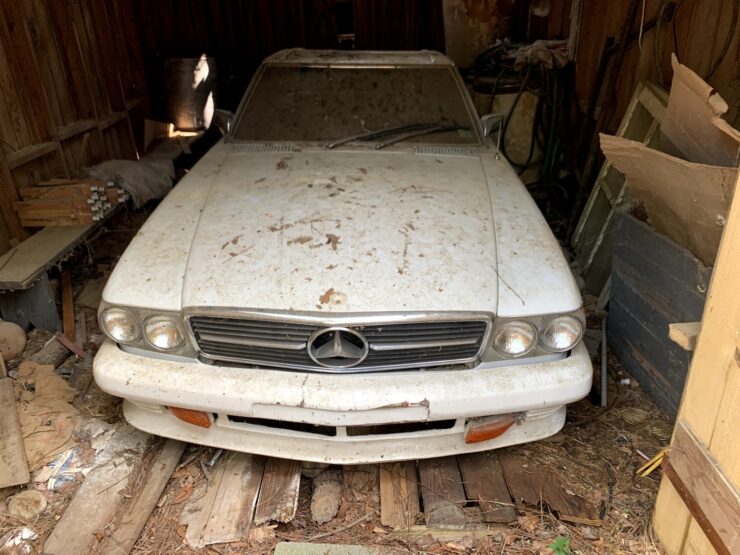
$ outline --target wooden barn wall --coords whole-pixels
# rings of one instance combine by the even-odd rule
[[[603,113],[604,127],[609,133],[616,130],[638,82],[647,80],[669,89],[672,76],[670,56],[677,48],[678,60],[702,76],[727,100],[732,110],[726,119],[736,126],[740,123],[738,109],[740,102],[740,29],[736,34],[724,59],[713,75],[707,77],[707,72],[719,55],[732,23],[733,6],[738,0],[684,0],[669,2],[662,0],[644,0],[645,13],[642,17],[643,0],[581,0],[580,27],[576,57],[575,94],[580,111],[585,114],[594,89],[598,84],[598,67],[607,37],[618,40],[631,10],[635,12],[629,30],[623,61],[614,60],[613,69],[617,71],[615,86],[598,107]],[[671,9],[671,5],[677,5],[675,17],[670,21],[655,25],[657,15],[665,3],[664,16]],[[654,44],[658,27],[660,46],[657,59]],[[551,0],[556,3],[572,0]],[[641,20],[643,29],[640,41]]]
[[[83,167],[105,159],[137,156],[135,130],[142,127],[146,83],[143,72],[140,46],[130,0],[4,0],[0,5],[0,253],[27,237],[30,230],[22,228],[11,204],[18,199],[17,189],[52,177],[72,177],[78,175]]]
[[[154,113],[163,117],[162,80],[165,59],[181,57],[197,57],[204,53],[216,58],[218,77],[217,106],[233,110],[237,105],[254,71],[265,57],[281,49],[294,47],[317,48],[336,48],[339,31],[338,10],[342,3],[331,0],[184,0],[134,0],[142,41],[147,76],[151,91]],[[355,32],[355,48],[378,49],[444,49],[444,36],[441,0],[349,0],[353,21],[349,24]]]

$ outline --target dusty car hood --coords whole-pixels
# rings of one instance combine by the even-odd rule
[[[313,150],[298,152],[257,153],[240,150],[239,145],[220,145],[229,151],[214,178],[193,236],[182,289],[182,306],[188,308],[221,306],[308,311],[362,312],[426,310],[497,310],[496,245],[490,195],[480,158],[469,156],[437,156],[395,151],[370,152]]]

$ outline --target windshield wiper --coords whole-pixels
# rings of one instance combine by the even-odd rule
[[[409,132],[403,135],[394,137],[384,142],[377,144],[374,148],[378,150],[405,140],[411,138],[429,134],[448,131],[469,130],[469,128],[453,125],[445,126],[438,125]]]
[[[439,128],[440,124],[436,122],[427,122],[425,123],[419,123],[396,126],[374,131],[359,134],[334,141],[326,145],[326,148],[331,149],[355,141],[370,140],[383,137],[387,135],[393,135],[397,133],[419,132]]]

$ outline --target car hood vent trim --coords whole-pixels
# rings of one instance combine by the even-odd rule
[[[232,151],[238,153],[274,152],[290,152],[294,151],[293,145],[287,144],[257,143],[232,143]]]
[[[418,146],[415,150],[415,154],[425,155],[446,156],[469,157],[477,157],[477,150],[472,148],[464,147],[452,147],[430,146]]]

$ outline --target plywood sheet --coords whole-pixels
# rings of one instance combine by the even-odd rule
[[[9,290],[26,289],[35,281],[42,272],[55,263],[74,246],[80,242],[94,227],[94,225],[76,226],[45,228],[6,253],[0,259],[0,289]]]

